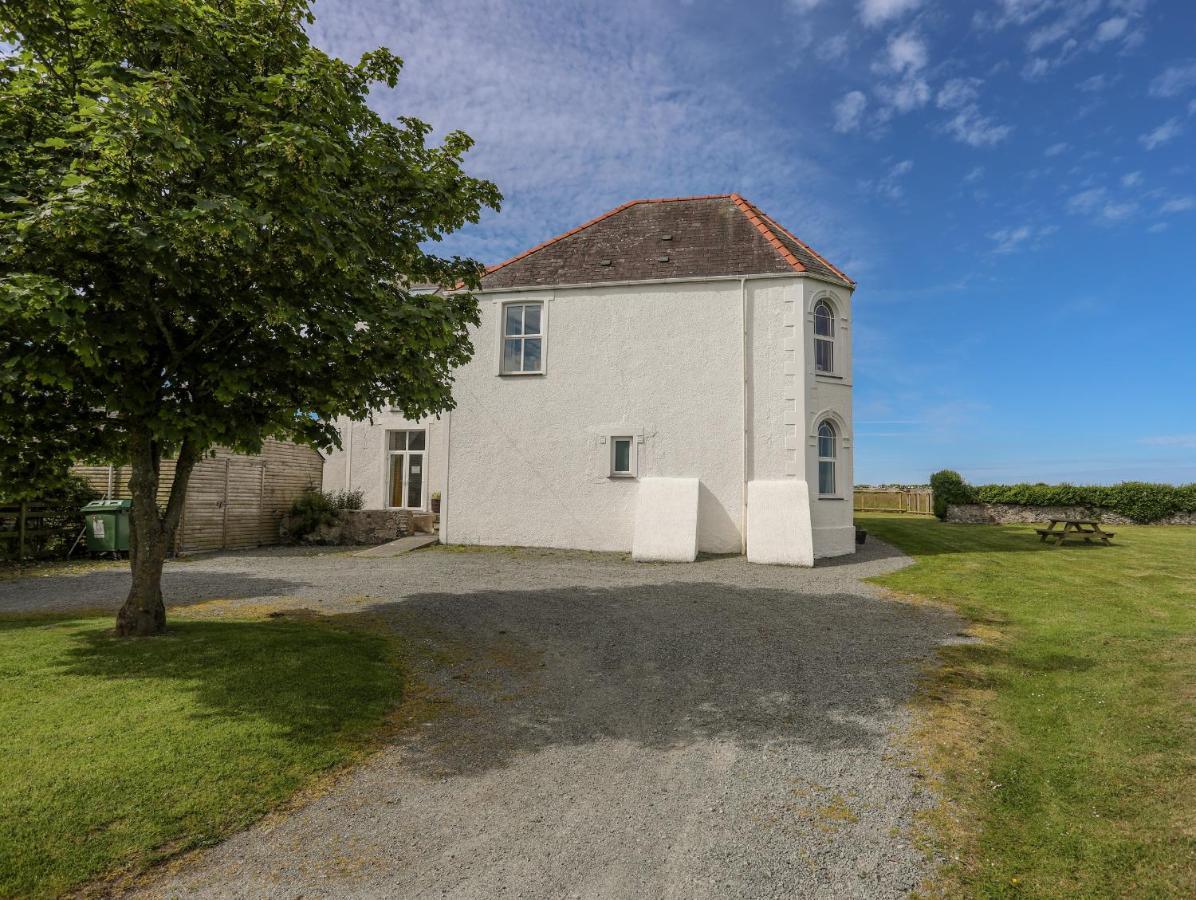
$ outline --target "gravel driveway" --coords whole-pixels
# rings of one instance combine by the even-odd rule
[[[749,565],[739,558],[718,558],[687,565],[634,564],[617,556],[544,551],[426,550],[389,560],[271,550],[228,554],[170,564],[166,592],[176,605],[226,597],[230,604],[271,602],[335,612],[371,611],[399,630],[445,651],[427,677],[446,712],[424,725],[405,729],[386,748],[293,812],[272,817],[142,888],[150,896],[253,897],[889,897],[906,895],[929,869],[909,836],[914,814],[931,803],[895,739],[910,721],[905,709],[919,665],[958,633],[962,623],[942,610],[894,602],[859,580],[907,563],[895,550],[871,541],[856,557],[806,570]],[[123,571],[0,582],[0,609],[117,607],[128,582]]]

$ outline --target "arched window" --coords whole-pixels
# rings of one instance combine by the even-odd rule
[[[820,300],[814,308],[815,368],[817,372],[832,373],[834,369],[835,314],[828,301]]]
[[[836,473],[837,435],[835,427],[829,420],[825,420],[818,426],[818,478],[820,495],[836,495]]]

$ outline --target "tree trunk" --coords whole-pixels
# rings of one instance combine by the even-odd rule
[[[194,448],[189,439],[184,441],[177,459],[174,478],[166,510],[160,510],[157,501],[161,462],[161,448],[146,429],[136,428],[130,432],[129,445],[131,460],[130,492],[133,500],[130,536],[130,560],[132,584],[129,594],[116,619],[116,633],[120,636],[147,636],[163,633],[167,624],[161,588],[161,579],[164,562],[173,545],[175,532],[181,515],[190,474],[195,462]]]

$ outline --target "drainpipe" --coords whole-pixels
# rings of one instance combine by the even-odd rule
[[[347,425],[348,439],[346,443],[346,464],[345,489],[347,492],[352,490],[351,481],[352,455],[353,423],[350,417]]]
[[[748,335],[746,278],[741,278],[741,324],[742,336],[741,349],[742,371],[741,398],[742,424],[741,443],[742,447],[741,470],[741,554],[746,555],[747,551],[747,492],[749,439],[747,406],[749,367],[748,356],[749,346]]]
[[[443,488],[441,494],[440,522],[439,535],[441,543],[447,543],[447,511],[449,507],[450,491],[449,486],[452,438],[452,415],[453,411],[450,407],[446,414],[445,467],[445,475]]]

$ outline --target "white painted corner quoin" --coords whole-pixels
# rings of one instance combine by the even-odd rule
[[[481,283],[480,324],[472,333],[476,356],[454,374],[455,410],[438,419],[409,423],[396,413],[380,410],[369,422],[341,423],[344,447],[326,460],[325,486],[363,489],[368,508],[429,504],[432,494],[441,495],[441,539],[446,543],[534,546],[629,552],[637,559],[692,560],[699,553],[746,553],[750,561],[810,566],[815,558],[855,552],[852,504],[851,306],[854,282],[758,208],[734,194],[631,202],[487,271]],[[421,432],[423,437],[394,439],[390,432]]]

